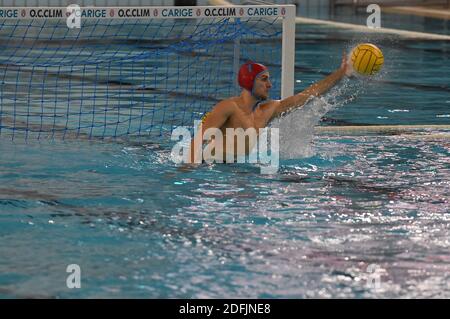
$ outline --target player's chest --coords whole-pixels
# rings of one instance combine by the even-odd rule
[[[256,129],[265,127],[266,126],[266,122],[264,116],[263,117],[260,111],[258,111],[258,110],[249,114],[239,110],[238,112],[237,112],[230,118],[232,126],[236,128],[239,127],[245,129],[252,128],[256,128]]]

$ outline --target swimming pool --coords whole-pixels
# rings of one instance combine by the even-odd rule
[[[42,297],[230,298],[427,297],[450,297],[449,213],[450,173],[450,146],[448,136],[441,130],[425,129],[403,132],[316,132],[310,150],[308,137],[293,134],[303,125],[301,113],[291,114],[290,138],[283,142],[298,148],[283,159],[278,174],[262,175],[257,166],[246,164],[204,166],[196,170],[181,170],[169,160],[172,143],[165,136],[148,140],[142,138],[106,141],[78,139],[48,140],[1,139],[0,210],[0,298]],[[381,46],[387,58],[383,75],[368,83],[346,82],[343,94],[331,97],[337,107],[328,113],[322,125],[413,124],[450,124],[450,71],[448,42],[405,40],[388,37],[364,37],[351,32],[320,27],[301,26],[297,29],[296,90],[301,90],[337,66],[343,49],[352,47],[354,43],[370,40]],[[82,289],[68,289],[66,267],[70,264],[79,264],[82,271]],[[378,269],[379,286],[373,287],[367,285],[374,277],[373,269]]]

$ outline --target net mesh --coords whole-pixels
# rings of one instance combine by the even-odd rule
[[[272,98],[280,98],[281,86],[281,45],[282,27],[281,18],[235,18],[167,19],[156,20],[124,19],[109,19],[85,20],[80,29],[68,29],[65,19],[34,19],[0,20],[0,135],[22,136],[38,138],[77,136],[98,137],[115,137],[129,135],[160,136],[180,125],[190,126],[221,99],[239,94],[236,82],[236,65],[252,60],[268,65],[273,83]]]

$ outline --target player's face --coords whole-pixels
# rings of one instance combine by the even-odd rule
[[[259,98],[262,99],[267,99],[269,96],[269,92],[272,86],[272,84],[270,80],[270,76],[269,72],[264,72],[256,78],[254,86],[254,95]]]

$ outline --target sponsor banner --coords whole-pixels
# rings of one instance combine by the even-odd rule
[[[81,10],[74,13],[81,18],[87,18],[106,19],[110,18],[125,19],[131,18],[136,19],[154,19],[177,18],[192,18],[225,17],[243,18],[252,17],[283,17],[287,15],[289,7],[294,7],[291,5],[265,5],[261,6],[232,6],[234,7],[206,6],[178,7],[81,7]],[[71,14],[66,7],[9,7],[11,8],[0,7],[0,19],[56,19],[67,18]]]

